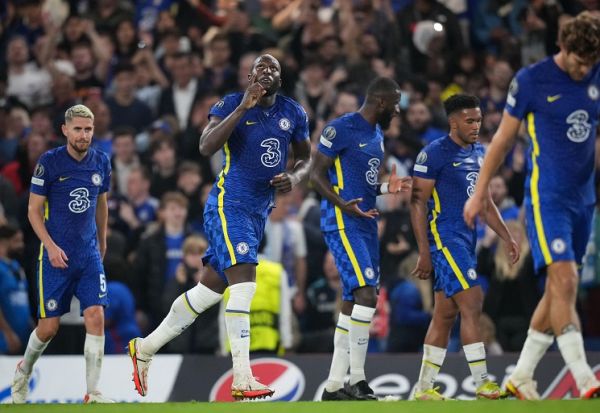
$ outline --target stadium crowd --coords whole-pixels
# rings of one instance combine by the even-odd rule
[[[599,0],[141,0],[7,0],[0,8],[0,310],[9,323],[0,323],[0,353],[21,354],[37,316],[36,268],[40,244],[27,219],[29,187],[39,156],[48,149],[65,144],[60,128],[66,109],[79,102],[87,105],[95,115],[94,146],[110,155],[113,170],[109,202],[108,250],[104,262],[110,300],[106,313],[106,353],[121,353],[128,340],[152,330],[168,312],[173,299],[197,283],[206,241],[203,235],[203,207],[212,185],[221,168],[223,156],[203,157],[198,150],[199,135],[208,122],[207,112],[226,93],[245,90],[254,58],[266,51],[282,62],[282,91],[300,102],[308,114],[314,150],[326,122],[360,107],[367,83],[376,76],[394,77],[402,87],[401,114],[385,132],[385,158],[381,174],[386,175],[395,164],[399,176],[409,176],[420,148],[448,132],[442,101],[459,91],[480,97],[484,117],[479,141],[487,145],[499,123],[511,80],[518,69],[558,51],[555,41],[561,20],[584,10],[600,12]],[[319,200],[311,185],[304,184],[276,197],[276,205],[267,224],[263,258],[282,264],[287,276],[292,332],[281,338],[288,350],[303,352],[329,352],[341,299],[338,272],[321,234]],[[481,325],[489,354],[520,350],[526,337],[530,317],[542,293],[543,277],[535,275],[524,229],[522,206],[528,142],[523,134],[501,171],[489,184],[493,199],[521,247],[521,260],[510,267],[494,232],[481,223],[478,227],[478,274],[485,282],[484,318]],[[378,199],[381,252],[381,276],[376,318],[371,331],[370,351],[416,352],[421,350],[433,306],[431,280],[419,280],[409,276],[418,255],[408,212],[409,193]],[[587,350],[600,350],[600,307],[592,304],[600,299],[600,215],[596,217],[582,272],[578,305]],[[167,346],[166,351],[186,353],[220,353],[218,305],[203,314],[191,328]],[[80,353],[83,327],[76,308],[63,318],[64,330],[51,344],[48,353]],[[460,350],[458,334],[454,334],[450,349]]]

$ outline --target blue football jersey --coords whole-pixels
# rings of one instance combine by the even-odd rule
[[[582,205],[589,205],[595,203],[594,176],[595,140],[600,112],[600,65],[596,65],[582,81],[575,81],[559,68],[551,56],[533,65],[521,69],[511,83],[505,109],[513,116],[521,120],[525,119],[530,142],[527,159],[528,175],[526,181],[526,201],[538,204],[542,201],[553,202],[566,202]]]
[[[220,206],[227,204],[246,209],[266,216],[273,204],[274,188],[269,184],[272,178],[286,170],[288,148],[291,142],[309,139],[307,114],[296,101],[278,94],[274,104],[267,108],[256,106],[248,110],[240,120],[222,149],[224,156],[222,170],[217,178],[207,201],[207,206]],[[209,116],[227,117],[242,101],[243,93],[234,93],[226,96],[211,108]]]
[[[447,135],[434,141],[423,149],[417,157],[413,174],[416,177],[435,180],[432,196],[428,201],[429,240],[432,251],[440,249],[449,242],[462,242],[474,248],[476,241],[476,230],[468,227],[463,218],[463,209],[466,202],[473,194],[484,155],[484,148],[479,142],[464,148],[457,144]]]
[[[104,153],[91,147],[85,158],[79,162],[68,154],[66,146],[62,146],[44,153],[40,158],[35,168],[30,187],[31,192],[46,197],[45,213],[45,224],[48,232],[56,244],[63,249],[70,260],[73,256],[84,257],[97,253],[97,231],[95,218],[98,195],[108,191],[110,182],[111,168],[108,156]]]
[[[364,211],[375,208],[379,170],[383,157],[383,133],[379,125],[373,126],[362,117],[358,112],[344,115],[330,122],[323,130],[318,148],[320,152],[335,160],[334,165],[329,171],[328,175],[335,191],[346,201],[362,197],[362,202],[358,204],[359,208]],[[321,231],[332,231],[344,229],[355,230],[361,230],[369,232],[377,231],[377,223],[375,219],[352,216],[345,213],[326,199],[323,199],[321,205]]]

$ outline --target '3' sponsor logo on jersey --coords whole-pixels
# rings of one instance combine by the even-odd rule
[[[72,190],[69,195],[74,198],[68,204],[69,210],[75,213],[82,213],[86,211],[91,205],[89,197],[89,192],[87,188],[83,187]]]

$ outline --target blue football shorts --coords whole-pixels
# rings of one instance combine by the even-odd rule
[[[235,206],[226,205],[222,208],[216,207],[209,207],[204,212],[204,229],[208,238],[209,246],[203,259],[204,265],[210,265],[227,284],[225,270],[237,264],[243,263],[258,264],[257,258],[259,246],[264,234],[266,219],[262,214],[254,213]]]
[[[107,306],[109,302],[107,291],[107,282],[99,252],[93,253],[86,257],[68,256],[68,268],[64,269],[56,268],[51,265],[45,250],[37,266],[37,282],[39,303],[38,308],[38,317],[43,318],[57,317],[70,311],[70,304],[74,294],[79,300],[82,313],[86,308],[95,305]]]
[[[475,249],[462,243],[447,243],[440,249],[432,250],[431,255],[434,274],[434,291],[443,291],[446,297],[451,297],[460,292],[481,284],[476,271],[476,264]]]
[[[594,205],[567,205],[554,202],[543,202],[538,206],[534,207],[531,203],[526,201],[525,206],[527,232],[535,268],[537,273],[552,263],[558,261],[575,261],[577,265],[581,264],[591,232]]]
[[[353,291],[364,286],[370,286],[377,287],[379,280],[379,241],[376,233],[371,234],[363,231],[353,231],[340,230],[324,232],[324,238],[329,249],[332,253],[342,282],[343,296],[343,301],[354,301]]]

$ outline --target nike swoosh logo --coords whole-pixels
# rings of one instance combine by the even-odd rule
[[[250,126],[258,123],[259,122],[247,121],[244,123],[248,126]]]
[[[462,164],[462,162],[453,162],[453,166],[456,167]]]
[[[244,338],[246,338],[250,336],[248,335],[242,335],[239,337]]]
[[[103,293],[105,294],[99,294],[98,296],[99,298],[103,298],[108,295],[107,294],[107,293]]]
[[[71,177],[66,176],[68,177],[61,177],[63,176],[59,177],[59,181],[61,182],[66,180],[70,178]]]
[[[552,96],[547,96],[547,102],[552,103],[557,100],[560,99],[561,95],[559,94]]]
[[[359,147],[362,148],[368,145],[368,143],[359,143]]]

